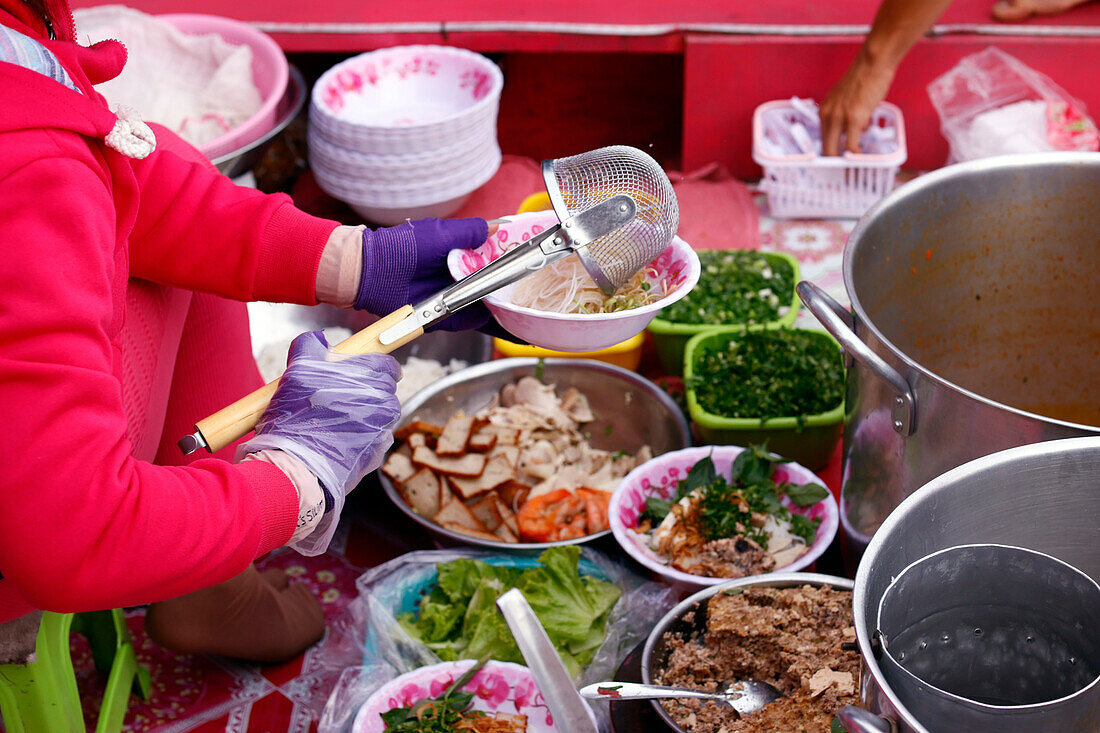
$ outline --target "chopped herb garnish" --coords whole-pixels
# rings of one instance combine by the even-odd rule
[[[779,329],[731,334],[728,340],[713,340],[703,345],[692,366],[693,372],[690,382],[700,406],[709,413],[730,418],[758,418],[762,421],[780,417],[797,417],[801,421],[807,416],[826,412],[838,406],[844,398],[845,374],[839,350],[825,338],[813,332]]]
[[[545,359],[540,357],[537,361],[534,375],[537,380],[541,382],[543,378],[545,370]]]
[[[793,533],[812,545],[820,520],[794,513],[781,503],[780,496],[786,493],[797,506],[808,506],[826,497],[828,491],[819,485],[776,484],[772,478],[775,466],[780,460],[761,446],[750,446],[737,456],[731,468],[731,480],[718,474],[710,455],[695,464],[684,479],[678,483],[674,498],[666,500],[650,496],[639,522],[649,520],[652,526],[657,526],[677,502],[694,492],[698,499],[698,506],[693,519],[701,535],[708,541],[743,536],[766,548],[770,534],[753,523],[753,514],[769,514],[788,523]]]
[[[794,296],[794,270],[790,263],[782,257],[767,255],[755,250],[702,250],[697,252],[701,266],[701,275],[697,284],[687,296],[662,310],[658,317],[675,323],[692,324],[753,324],[777,320],[789,310]]]
[[[410,707],[395,708],[381,715],[387,733],[447,733],[454,730],[456,725],[465,717],[470,715],[483,716],[481,711],[468,711],[473,698],[473,693],[460,691],[486,663],[490,655],[486,654],[451,684],[443,694],[437,697],[418,701]]]
[[[791,523],[791,532],[804,539],[808,544],[812,544],[814,538],[816,534],[817,525],[820,523],[820,519],[811,519],[804,515],[791,513],[789,519]]]

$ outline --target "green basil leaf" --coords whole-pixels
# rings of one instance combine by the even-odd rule
[[[410,712],[411,708],[395,708],[380,715],[387,730],[391,729],[406,721]]]
[[[802,507],[811,506],[828,497],[830,492],[824,487],[818,484],[810,483],[801,485],[789,484],[782,487],[779,489],[788,496],[795,505]]]
[[[651,496],[646,499],[646,508],[640,516],[639,521],[649,519],[654,526],[660,524],[668,514],[675,502],[671,500],[666,500]]]
[[[817,528],[820,523],[820,519],[812,519],[803,515],[792,513],[790,519],[792,532],[806,541],[808,545],[813,543],[816,535]]]
[[[693,466],[684,480],[680,482],[677,499],[682,498],[695,490],[713,483],[717,477],[717,471],[712,459],[709,455]]]

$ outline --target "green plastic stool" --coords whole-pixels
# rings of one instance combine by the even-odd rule
[[[120,731],[132,689],[145,700],[151,691],[149,671],[138,665],[130,634],[121,609],[110,610],[75,614],[44,613],[36,641],[35,662],[0,665],[0,713],[8,733],[85,733],[85,725],[70,652],[70,631],[80,633],[88,638],[97,671],[109,673],[95,733],[110,733]]]

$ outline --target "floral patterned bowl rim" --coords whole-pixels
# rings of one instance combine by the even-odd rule
[[[503,86],[503,74],[498,66],[485,56],[462,48],[433,45],[408,45],[379,49],[354,56],[335,65],[323,73],[313,87],[311,105],[337,124],[368,128],[382,133],[392,129],[399,137],[415,131],[449,127],[490,112],[485,108],[496,108]],[[423,74],[432,76],[441,61],[462,66],[458,86],[468,91],[471,103],[449,114],[426,121],[411,120],[401,124],[373,124],[340,117],[339,111],[348,95],[356,95],[386,79],[415,80]],[[416,64],[409,68],[409,58]],[[421,63],[426,58],[430,63]]]
[[[739,446],[716,445],[691,447],[660,455],[637,467],[625,476],[613,493],[609,505],[609,522],[614,536],[624,551],[641,564],[670,581],[696,586],[708,586],[729,582],[730,578],[693,575],[670,567],[662,557],[644,544],[645,535],[634,531],[647,496],[658,495],[668,499],[672,496],[679,481],[683,480],[693,465],[710,454],[719,473],[728,477],[733,460],[745,449]],[[825,499],[808,507],[794,506],[785,495],[780,501],[792,511],[821,520],[814,541],[807,552],[785,567],[777,568],[771,573],[787,573],[802,570],[818,559],[835,538],[839,523],[839,514],[836,500],[831,492]],[[826,484],[815,474],[798,463],[788,462],[777,465],[773,476],[777,482]]]
[[[474,693],[472,709],[490,713],[520,714],[527,716],[527,732],[532,733],[552,733],[557,730],[541,693],[529,669],[523,665],[489,660],[462,689]],[[460,660],[425,666],[403,674],[385,684],[371,695],[357,713],[352,728],[353,733],[381,733],[384,729],[380,715],[397,707],[406,707],[421,699],[441,695],[450,684],[474,664],[475,660]]]

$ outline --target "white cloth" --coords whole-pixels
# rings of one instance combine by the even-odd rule
[[[143,119],[160,123],[197,147],[211,141],[250,118],[262,105],[262,97],[253,80],[251,47],[227,43],[217,34],[189,35],[157,17],[121,5],[105,5],[74,10],[78,41],[87,45],[109,38],[121,41],[127,47],[128,57],[124,71],[116,78],[97,86],[112,107],[126,106],[137,110]]]

